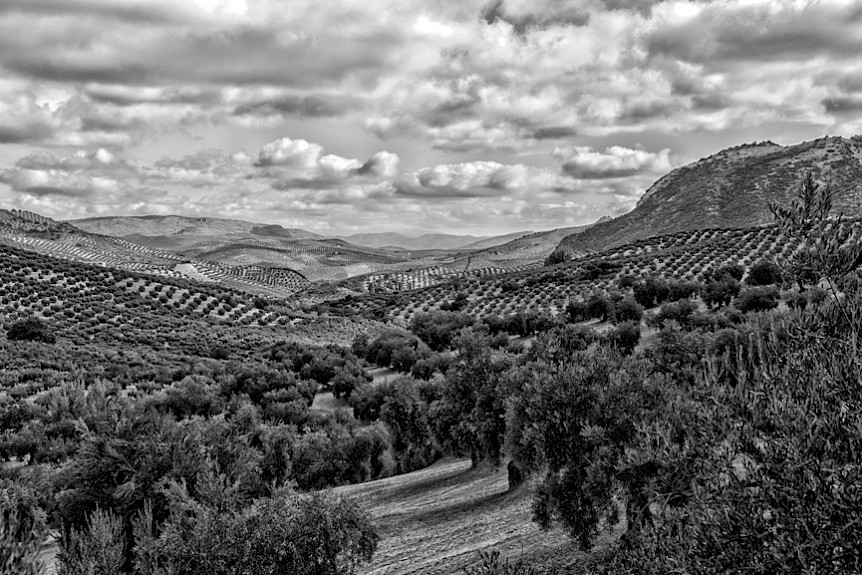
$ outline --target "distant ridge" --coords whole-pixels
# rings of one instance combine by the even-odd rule
[[[249,222],[241,220],[205,217],[193,217],[173,215],[147,215],[145,216],[115,216],[88,218],[69,220],[68,223],[85,231],[118,237],[134,236],[143,237],[154,237],[184,235],[189,236],[223,236],[236,234],[243,235],[249,234],[294,239],[322,239],[324,236],[300,229],[288,229],[281,226]]]
[[[793,199],[803,177],[810,171],[819,181],[829,183],[834,187],[836,209],[844,211],[848,215],[862,215],[862,136],[852,138],[828,137],[784,147],[769,141],[736,146],[672,171],[649,188],[632,211],[609,221],[598,224],[587,231],[562,239],[554,255],[568,257],[614,247],[637,240],[671,233],[711,228],[756,226],[771,222],[770,202],[787,203]]]
[[[379,233],[361,233],[337,237],[351,243],[376,248],[400,248],[410,250],[480,249],[505,243],[510,240],[532,232],[519,232],[498,236],[481,236],[434,233],[428,233],[417,236],[408,236],[404,234],[389,232]],[[478,247],[474,244],[483,244]]]

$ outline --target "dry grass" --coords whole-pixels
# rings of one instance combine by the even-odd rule
[[[532,494],[527,486],[508,494],[506,469],[483,466],[472,468],[469,460],[446,459],[421,471],[367,483],[338,488],[336,492],[354,497],[370,510],[382,538],[374,560],[360,572],[367,575],[447,574],[460,572],[463,567],[476,564],[481,551],[498,550],[503,557],[523,561],[550,573],[581,573],[588,557],[578,550],[569,538],[560,530],[542,531],[531,519]]]

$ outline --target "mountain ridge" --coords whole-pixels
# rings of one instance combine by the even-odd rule
[[[659,179],[646,191],[632,211],[562,240],[552,256],[558,260],[622,245],[633,241],[670,233],[710,228],[758,226],[773,221],[769,206],[770,202],[787,203],[794,198],[800,182],[809,171],[821,182],[829,183],[835,191],[835,207],[849,215],[862,215],[862,136],[849,138],[827,137],[783,147],[770,141],[745,144],[729,148],[676,169]]]

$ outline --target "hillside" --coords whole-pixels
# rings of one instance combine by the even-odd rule
[[[336,238],[328,238],[302,230],[217,218],[194,218],[178,216],[143,216],[139,217],[109,217],[75,220],[68,223],[88,232],[110,236],[150,249],[230,269],[240,266],[256,266],[260,268],[284,268],[297,272],[310,281],[338,281],[356,277],[401,275],[419,272],[424,276],[448,278],[451,274],[476,271],[483,275],[538,265],[548,256],[564,237],[581,231],[589,226],[563,228],[541,232],[521,232],[490,238],[441,234],[426,234],[415,238],[393,233],[368,233]],[[420,280],[418,285],[429,285]]]
[[[280,226],[256,223],[233,219],[203,218],[170,215],[168,216],[140,216],[128,217],[118,216],[89,218],[70,220],[66,223],[88,232],[118,237],[134,236],[147,237],[172,236],[178,242],[180,237],[192,239],[196,239],[201,236],[209,236],[222,237],[234,235],[253,235],[279,237],[290,239],[323,239],[320,235],[300,229],[287,229]]]
[[[536,269],[540,267],[562,239],[572,234],[580,233],[595,224],[583,226],[562,228],[546,231],[529,233],[502,244],[472,251],[455,254],[449,259],[439,258],[428,265],[419,265],[415,262],[407,269],[385,270],[347,280],[339,285],[355,291],[374,293],[400,291],[429,287],[458,278],[474,278],[494,276],[507,273]],[[604,221],[609,218],[602,218],[599,222]],[[473,246],[484,244],[479,242]]]
[[[367,294],[362,293],[328,303],[327,307],[348,316],[365,313],[380,317],[387,314],[392,318],[407,322],[417,313],[438,309],[462,294],[468,296],[463,310],[478,317],[495,314],[505,316],[521,312],[560,313],[569,301],[585,299],[595,290],[608,291],[621,276],[645,277],[654,276],[701,282],[709,272],[726,264],[738,264],[747,269],[762,259],[783,259],[795,251],[798,244],[784,237],[775,225],[752,228],[723,228],[681,232],[644,239],[603,251],[584,254],[562,264],[488,276],[464,273],[434,279],[423,286],[408,283],[406,278],[385,278],[366,286]],[[862,221],[855,219],[844,223],[854,227],[854,241],[862,239]]]
[[[15,247],[74,262],[90,264],[132,272],[216,284],[222,287],[270,297],[285,297],[307,286],[309,282],[302,274],[285,266],[262,265],[258,262],[238,262],[243,265],[226,265],[221,262],[192,258],[161,249],[146,246],[126,239],[83,231],[65,222],[59,222],[28,212],[13,210],[0,210],[0,244]]]
[[[505,235],[498,238],[484,237],[469,235],[460,235],[437,233],[428,233],[417,236],[408,236],[403,234],[391,232],[382,232],[380,233],[360,233],[347,236],[335,236],[339,239],[355,244],[375,248],[398,248],[406,250],[443,250],[463,248],[468,245],[476,242],[485,241],[495,242],[492,246],[512,239]]]
[[[631,212],[595,226],[587,231],[564,239],[556,250],[569,256],[590,251],[598,251],[645,238],[682,231],[692,231],[700,229],[756,226],[773,220],[768,207],[771,202],[786,204],[794,198],[801,180],[810,171],[818,180],[831,184],[835,191],[835,207],[849,215],[862,215],[862,138],[828,137],[791,146],[781,146],[771,142],[754,143],[731,148],[672,171],[649,188]]]

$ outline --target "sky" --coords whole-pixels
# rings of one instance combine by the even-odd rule
[[[414,235],[431,231],[484,235],[579,225],[628,212],[651,184],[671,170],[732,145],[767,140],[786,145],[827,135],[851,136],[862,131],[862,1],[740,0],[697,1],[591,0],[0,0],[0,207],[24,209],[59,219],[117,215],[173,214],[232,218],[296,227],[327,234],[392,231]]]

